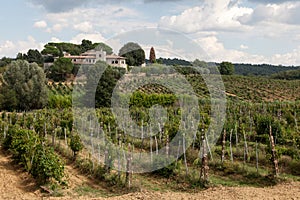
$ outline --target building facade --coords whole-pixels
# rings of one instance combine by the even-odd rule
[[[101,50],[90,50],[78,56],[74,56],[67,53],[64,54],[64,57],[67,58],[71,59],[71,60],[73,64],[86,65],[84,64],[89,65],[94,64],[98,61],[103,61],[107,63],[109,65],[116,67],[121,67],[126,69],[127,67],[126,62],[126,58],[124,57],[119,56],[115,54],[109,55],[107,55],[105,51]]]

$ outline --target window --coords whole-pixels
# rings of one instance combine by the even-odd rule
[[[116,59],[115,64],[118,64],[118,61]]]
[[[112,64],[115,64],[114,60],[113,62],[112,60]]]

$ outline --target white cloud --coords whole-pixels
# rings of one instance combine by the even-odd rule
[[[37,42],[32,36],[28,36],[27,40],[21,41],[15,41],[17,42],[11,41],[6,41],[2,44],[0,44],[0,57],[5,57],[3,56],[10,57],[16,57],[17,53],[22,52],[22,53],[26,53],[29,49],[36,49],[40,50],[42,49],[44,44],[40,43]]]
[[[283,54],[276,54],[271,57],[269,61],[271,61],[268,63],[272,63],[286,65],[293,65],[298,66],[300,62],[300,45],[298,48],[294,49],[290,52]]]
[[[149,25],[152,23],[145,22],[140,19],[142,14],[137,11],[133,9],[120,6],[116,5],[102,5],[101,7],[89,8],[78,8],[71,10],[67,12],[59,13],[48,13],[46,16],[47,20],[53,24],[56,24],[57,27],[53,27],[47,31],[51,32],[56,31],[62,31],[65,27],[70,27],[74,30],[79,31],[83,33],[91,33],[94,31],[101,30],[102,33],[110,34],[110,35],[118,33],[129,30],[135,28]]]
[[[300,62],[300,46],[292,51],[282,54],[276,54],[269,56],[265,56],[247,53],[243,51],[231,49],[226,49],[221,41],[220,42],[216,36],[207,36],[205,37],[201,37],[195,41],[204,49],[204,51],[208,54],[211,59],[206,61],[218,62],[227,61],[238,63],[252,63],[261,64],[265,63],[277,65],[284,65],[289,66],[291,65],[298,66]],[[241,44],[242,49],[248,47]]]
[[[249,54],[242,51],[231,49],[226,49],[223,44],[224,43],[220,42],[216,36],[212,35],[212,36],[201,37],[198,39],[196,41],[210,57],[210,58],[211,59],[206,61],[218,62],[227,61],[238,63],[264,63],[266,60],[266,58],[262,56]]]
[[[85,39],[89,40],[95,43],[98,42],[103,42],[107,40],[99,33],[86,34],[80,33],[82,34],[79,34],[72,38],[70,42],[73,43],[77,44],[81,44],[82,40]]]
[[[245,50],[250,48],[246,45],[242,45],[244,44],[240,45],[240,49]]]
[[[184,11],[179,15],[169,16],[162,16],[160,22],[160,26],[172,28],[177,30],[186,32],[187,33],[191,33],[206,30],[227,30],[225,31],[249,30],[249,26],[241,24],[239,18],[247,14],[248,15],[254,11],[250,8],[242,7],[237,3],[234,3],[230,0],[217,0],[213,1],[209,0],[205,0],[205,2],[202,6],[198,6],[188,9]]]
[[[42,21],[38,21],[34,23],[34,27],[37,28],[46,28],[47,27],[47,23],[43,20]]]
[[[53,37],[52,37],[50,41],[51,42],[57,43],[62,42],[59,38]]]
[[[76,30],[87,33],[92,31],[93,30],[93,26],[90,22],[86,21],[78,24],[76,24],[73,26],[75,30]]]
[[[263,22],[283,23],[286,24],[300,24],[299,20],[298,20],[300,16],[299,12],[300,6],[300,2],[283,2],[285,3],[277,4],[273,4],[259,5],[255,8],[253,12],[246,15],[240,17],[240,21],[243,23],[253,24]]]

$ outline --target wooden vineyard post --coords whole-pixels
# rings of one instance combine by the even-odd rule
[[[182,147],[183,147],[184,160],[186,172],[186,178],[188,175],[188,168],[186,154],[185,138],[185,135],[183,135],[183,143]]]
[[[55,129],[52,134],[52,146],[55,147],[56,131],[56,129]]]
[[[243,128],[244,142],[244,165],[248,159],[249,152],[248,151],[248,144],[247,143],[245,130]]]
[[[226,140],[226,130],[224,129],[223,133],[222,148],[221,162],[223,163],[225,159],[225,154]]]
[[[207,140],[203,139],[202,144],[203,145],[202,150],[202,162],[200,174],[200,182],[204,183],[202,184],[207,184],[208,182],[209,173],[208,172],[209,168],[208,163],[207,152],[206,141]]]
[[[258,174],[258,160],[259,162],[258,153],[258,144],[256,140],[256,149],[255,147],[256,151],[256,170]]]
[[[166,154],[168,158],[169,156],[169,137],[167,134],[166,143]]]
[[[127,160],[126,169],[126,173],[125,182],[128,188],[131,188],[132,180],[132,171],[131,167],[132,168],[131,164],[132,160],[131,146],[129,143],[128,151]]]
[[[272,161],[274,165],[274,175],[277,177],[279,174],[278,161],[276,157],[276,152],[274,140],[272,133],[272,128],[270,124],[269,129],[269,136],[271,145],[272,157]]]
[[[230,159],[232,163],[233,161],[233,156],[232,143],[232,137],[233,129],[231,129],[230,134]]]

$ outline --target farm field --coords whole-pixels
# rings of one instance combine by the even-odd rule
[[[68,194],[63,197],[43,197],[43,195],[35,184],[34,180],[11,163],[11,159],[1,151],[0,156],[0,174],[1,190],[0,199],[29,199],[27,200],[42,199],[64,200],[71,199],[93,199],[97,200],[108,199],[114,200],[129,199],[143,199],[147,200],[156,199],[205,199],[209,200],[230,199],[283,199],[297,199],[300,195],[300,182],[289,182],[270,187],[263,188],[251,187],[233,187],[221,186],[210,188],[204,191],[188,193],[186,192],[160,192],[150,191],[146,189],[141,191],[120,196],[104,198],[102,197],[93,197],[94,193],[90,192],[91,194],[86,193],[85,196],[77,196],[72,193],[72,195]],[[77,179],[72,184],[73,189],[81,186],[90,181],[85,179],[87,178],[74,173],[72,179]],[[71,193],[71,189],[69,189],[69,193]]]
[[[190,113],[195,111],[182,109],[170,90],[158,85],[146,85],[138,89],[130,99],[130,116],[137,125],[137,130],[133,131],[142,137],[149,130],[155,131],[158,135],[139,140],[126,132],[126,124],[118,124],[110,108],[96,108],[96,126],[89,108],[81,111],[72,110],[72,93],[76,84],[70,82],[48,83],[49,101],[47,108],[22,112],[0,112],[0,139],[3,151],[1,155],[3,162],[3,178],[12,180],[4,188],[17,197],[24,194],[24,198],[33,198],[66,199],[71,198],[88,199],[92,198],[127,199],[169,199],[174,197],[181,199],[233,199],[253,199],[261,197],[265,200],[269,197],[280,199],[286,198],[297,199],[299,191],[300,143],[299,127],[300,121],[300,80],[277,80],[264,77],[230,76],[222,76],[227,96],[226,117],[221,135],[216,136],[207,132],[212,122],[210,116],[212,112],[208,89],[200,75],[189,74],[185,76],[192,86],[199,100],[199,120],[192,137],[187,139],[180,133],[178,142],[166,151],[167,156],[174,159],[173,163],[158,170],[140,174],[131,173],[129,167],[138,163],[154,167],[164,162],[161,158],[155,156],[161,147],[168,146],[170,141],[175,138],[180,128],[179,124],[184,118],[180,113]],[[150,120],[149,108],[157,104],[163,105],[167,115],[156,119],[155,126],[149,128]],[[148,151],[151,155],[151,159],[142,161],[140,157],[132,157],[131,152],[137,155]],[[77,96],[85,95],[85,85],[76,85]],[[27,191],[18,183],[24,180],[31,185]],[[201,157],[204,153],[203,145],[208,147],[205,160]],[[182,151],[186,142],[191,145],[186,151]],[[173,87],[180,89],[181,83],[173,83]],[[287,190],[293,190],[289,197],[285,195]],[[129,121],[128,116],[124,115],[123,121]],[[114,146],[123,149],[123,151],[115,150]],[[183,132],[190,131],[184,125]],[[164,129],[160,127],[164,120]],[[167,81],[162,76],[160,81]],[[19,189],[12,193],[14,187]],[[85,133],[80,134],[78,128]],[[74,116],[80,116],[75,121]],[[217,141],[215,146],[211,141]],[[9,171],[15,167],[15,172]],[[120,115],[124,114],[121,108]],[[274,143],[274,149],[270,144]]]

